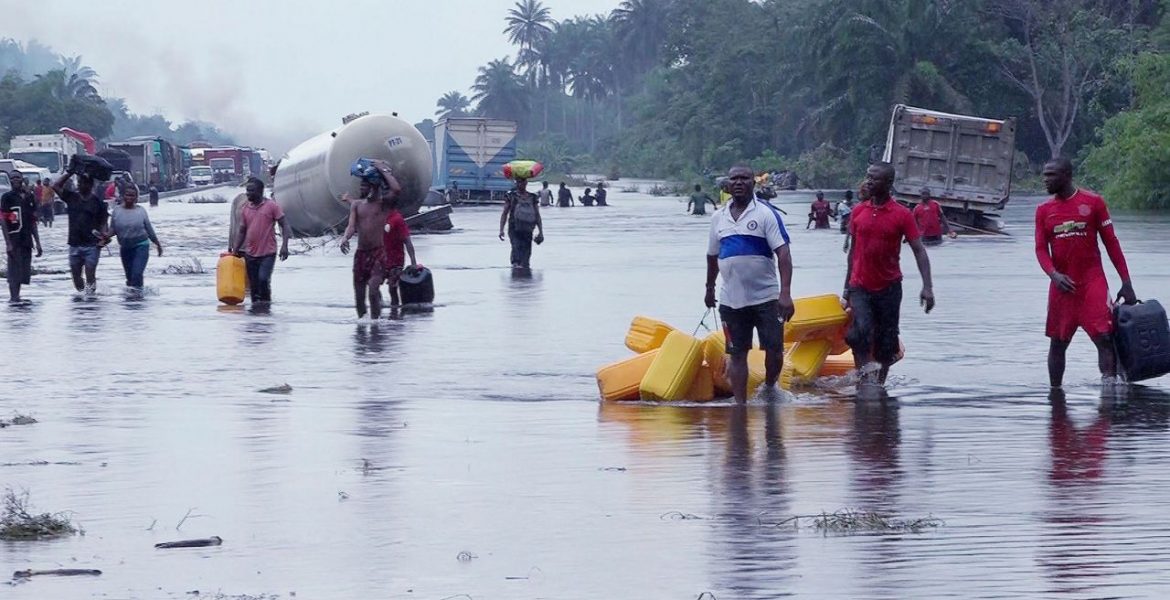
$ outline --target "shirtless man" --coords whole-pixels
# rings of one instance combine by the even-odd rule
[[[353,280],[356,310],[359,318],[363,318],[367,311],[366,300],[368,296],[371,319],[380,319],[381,309],[380,287],[386,278],[386,259],[383,241],[383,229],[390,211],[389,201],[398,197],[401,187],[387,165],[379,161],[375,163],[380,177],[362,180],[364,190],[368,183],[370,193],[364,199],[352,200],[348,224],[340,247],[343,253],[349,253],[349,241],[355,234],[359,237],[358,247],[354,255]]]

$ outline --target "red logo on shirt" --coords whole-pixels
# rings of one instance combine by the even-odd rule
[[[1081,216],[1085,217],[1089,216],[1091,212],[1091,208],[1086,204],[1082,204],[1078,206],[1078,211]]]

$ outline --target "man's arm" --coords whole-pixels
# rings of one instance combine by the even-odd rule
[[[933,309],[935,302],[933,292],[931,269],[929,257],[920,237],[908,242],[914,254],[917,265],[923,281],[923,286],[920,296],[920,301],[924,307],[927,314]]]
[[[416,256],[414,247],[411,239],[408,233],[404,243],[412,267],[417,266]]]
[[[499,239],[504,240],[504,233],[506,224],[509,217],[510,209],[512,200],[510,195],[505,200],[502,212],[500,217],[499,230]]]
[[[234,253],[238,256],[243,256],[245,250],[244,245],[248,226],[246,221],[241,214],[240,219],[240,225],[235,235],[235,239],[233,245]]]
[[[951,236],[953,235],[952,229],[946,216],[940,204],[938,208],[940,221],[941,222],[944,234]]]
[[[279,253],[279,257],[282,261],[287,259],[289,255],[288,244],[290,237],[290,230],[288,224],[287,217],[282,214],[277,221],[280,227],[282,239],[282,243]]]
[[[1050,250],[1050,242],[1047,229],[1044,222],[1045,216],[1040,208],[1036,214],[1034,239],[1035,243],[1035,252],[1038,262],[1045,273],[1060,290],[1067,293],[1075,291],[1076,287],[1076,282],[1066,275],[1057,271]]]
[[[1099,213],[1099,224],[1098,231],[1107,251],[1109,257],[1122,281],[1122,285],[1118,295],[1123,298],[1126,304],[1135,304],[1137,300],[1136,295],[1133,289],[1131,279],[1126,260],[1110,216],[1106,206],[1102,203],[1098,209]]]
[[[780,318],[786,321],[790,320],[794,314],[794,307],[791,295],[792,263],[791,254],[789,245],[786,244],[774,250],[777,260],[780,282],[780,291],[779,300]]]
[[[715,290],[716,280],[719,272],[718,261],[718,257],[713,255],[707,255],[706,285],[705,286],[705,305],[710,308],[716,307],[715,294]]]
[[[34,217],[31,221],[31,233],[35,244],[36,254],[37,257],[42,256],[43,251],[41,242],[39,236],[38,220]],[[32,204],[34,208],[33,210],[36,210],[37,203],[34,201]]]
[[[543,238],[543,227],[542,218],[539,205],[539,202],[534,202],[534,208],[536,215],[536,226],[538,230],[538,234]]]
[[[342,253],[347,253],[349,249],[349,241],[356,232],[357,214],[357,210],[356,203],[351,203],[350,208],[348,221],[340,247]]]

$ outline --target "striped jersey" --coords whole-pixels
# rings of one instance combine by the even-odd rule
[[[708,255],[718,257],[719,273],[722,279],[720,304],[733,309],[751,306],[778,299],[780,290],[774,252],[790,241],[779,212],[768,204],[755,198],[736,220],[731,217],[731,201],[714,212],[710,229]]]

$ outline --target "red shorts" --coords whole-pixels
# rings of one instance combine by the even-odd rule
[[[376,285],[381,285],[385,277],[385,255],[383,247],[374,249],[358,249],[354,254],[353,276],[355,285],[364,285],[375,279]]]
[[[1069,293],[1061,292],[1054,283],[1050,286],[1046,335],[1051,338],[1062,341],[1070,341],[1079,326],[1093,339],[1112,333],[1113,327],[1113,314],[1109,304],[1108,283],[1103,273],[1082,276],[1082,280],[1076,280],[1077,288],[1075,292]]]

